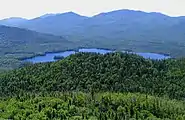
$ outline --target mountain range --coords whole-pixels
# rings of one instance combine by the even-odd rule
[[[171,17],[160,13],[154,12],[149,13],[141,11],[137,11],[124,9],[105,13],[101,13],[92,17],[88,17],[79,15],[73,12],[69,12],[60,14],[48,14],[29,20],[21,19],[20,17],[17,21],[17,18],[13,19],[12,18],[0,21],[0,24],[22,28],[31,30],[43,33],[47,33],[59,36],[62,36],[71,41],[77,41],[84,45],[91,47],[100,47],[118,49],[120,50],[127,49],[140,52],[149,52],[166,53],[170,54],[174,57],[180,57],[185,56],[185,52],[180,52],[185,49],[185,41],[184,43],[185,35],[185,17],[182,16],[178,17]]]

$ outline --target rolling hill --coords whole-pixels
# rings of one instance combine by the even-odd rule
[[[37,93],[38,92],[51,92],[80,91],[87,92],[92,90],[97,91],[103,91],[126,92],[136,92],[154,95],[163,96],[167,95],[169,97],[173,99],[184,99],[185,85],[184,77],[185,63],[185,59],[176,59],[160,60],[162,61],[144,59],[143,57],[134,54],[120,53],[109,53],[104,55],[95,53],[77,53],[61,60],[56,62],[40,63],[18,69],[11,71],[4,75],[0,76],[0,95],[2,96],[11,95],[29,92]]]
[[[136,120],[136,119],[149,120],[184,120],[185,116],[185,104],[184,100],[185,84],[185,76],[184,72],[185,68],[185,59],[171,59],[160,61],[148,60],[136,55],[121,53],[110,53],[105,55],[93,53],[77,53],[79,54],[72,55],[59,61],[51,63],[44,63],[36,64],[16,69],[0,75],[0,119],[46,119],[59,119],[80,120],[84,119],[95,120],[121,120],[124,118],[127,120],[131,119]]]

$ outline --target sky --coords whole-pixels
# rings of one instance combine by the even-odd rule
[[[21,17],[29,19],[37,17],[43,15],[47,13],[62,13],[72,11],[77,13],[81,15],[90,16],[92,16],[98,14],[102,12],[107,12],[115,10],[124,9],[139,10],[147,12],[160,12],[167,15],[172,16],[185,16],[185,9],[184,4],[185,6],[185,0],[0,0],[0,19],[2,19],[12,17]]]

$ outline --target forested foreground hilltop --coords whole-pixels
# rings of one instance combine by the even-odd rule
[[[185,96],[185,59],[171,59],[158,61],[154,60],[144,59],[144,58],[133,54],[119,53],[110,53],[105,55],[94,53],[77,53],[79,54],[72,55],[62,60],[53,63],[35,64],[11,71],[0,75],[0,96],[2,96],[0,102],[0,118],[11,119],[60,119],[74,119],[79,120],[83,119],[98,120],[120,120],[124,119],[141,120],[145,119],[152,120],[185,120],[185,102],[183,101]]]

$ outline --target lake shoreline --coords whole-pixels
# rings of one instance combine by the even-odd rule
[[[94,47],[80,47],[72,49],[61,50],[53,51],[49,51],[42,53],[33,55],[29,57],[26,57],[18,58],[18,60],[23,61],[27,59],[29,59],[39,56],[46,56],[46,54],[60,53],[63,52],[72,51],[79,52],[80,49],[94,49]],[[96,48],[96,49],[100,49],[112,51],[116,51],[116,49],[100,48]]]
[[[171,58],[170,56],[167,56],[167,54],[164,54],[152,53],[134,52],[133,51],[131,52],[130,50],[124,51],[112,49],[100,48],[79,47],[78,49],[71,49],[59,51],[51,52],[45,52],[45,54],[32,56],[33,57],[27,57],[20,60],[22,61],[35,63],[52,62],[56,61],[58,60],[54,59],[56,56],[67,57],[73,54],[75,54],[81,52],[88,52],[104,54],[114,52],[121,52],[125,53],[136,54],[143,57],[147,59],[154,59],[159,60]]]

